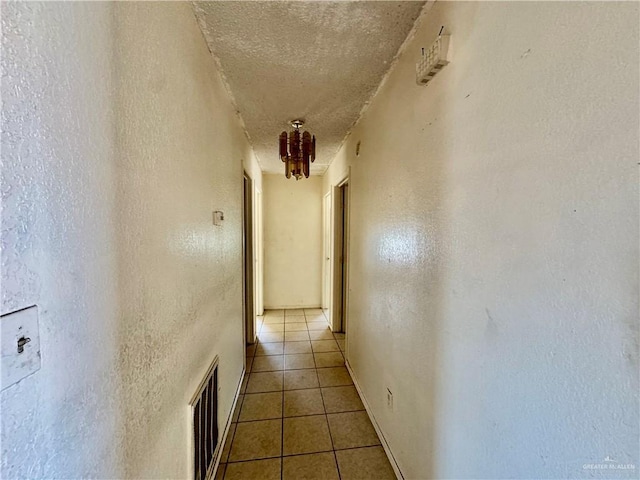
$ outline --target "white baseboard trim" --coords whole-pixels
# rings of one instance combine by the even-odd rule
[[[359,385],[356,377],[347,360],[345,361],[346,367],[354,383],[354,385],[361,399],[372,424],[377,434],[381,441],[382,446],[386,454],[398,480],[404,480],[404,477],[382,432]]]
[[[214,469],[212,471],[211,479],[215,478],[219,467],[221,458],[227,438],[234,414],[246,372],[244,368],[238,385],[234,398],[231,410],[226,423],[223,434],[219,443],[218,450],[216,456]]]
[[[266,306],[265,305],[264,310],[272,310],[293,309],[321,309],[322,307],[315,305],[306,305],[302,306],[298,305],[281,305],[279,306]]]

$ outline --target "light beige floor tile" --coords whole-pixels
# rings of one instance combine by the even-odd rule
[[[358,448],[354,449],[337,451],[336,454],[342,480],[396,480],[395,474],[382,447],[376,446],[374,447]]]
[[[286,309],[285,312],[285,317],[290,316],[304,316],[304,310],[302,309]]]
[[[246,345],[246,355],[247,357],[251,357],[254,356],[256,349],[257,344]]]
[[[223,449],[221,456],[221,462],[225,464],[228,460],[232,442],[236,427],[236,423],[231,423],[229,429],[225,443]]]
[[[285,370],[310,369],[315,368],[314,358],[312,354],[293,354],[291,355],[285,355]]]
[[[268,316],[264,318],[264,320],[263,325],[276,324],[283,324],[284,322],[284,316]]]
[[[284,372],[284,386],[285,390],[291,390],[312,388],[316,388],[319,386],[318,377],[315,369],[306,369],[304,370],[292,370]]]
[[[246,393],[250,394],[253,393],[274,392],[283,390],[283,371],[274,371],[270,372],[255,372],[251,374],[247,386]]]
[[[314,353],[325,352],[330,352],[339,351],[338,345],[335,340],[315,340],[311,342]]]
[[[282,430],[282,420],[278,419],[242,423],[238,423],[236,429],[231,449],[229,460],[230,462],[275,457],[280,456],[282,452],[281,446]]]
[[[311,322],[323,322],[327,325],[327,320],[325,316],[321,313],[318,313],[314,314],[305,314],[306,320],[308,323]]]
[[[220,463],[218,466],[214,480],[223,480],[226,468],[226,463]]]
[[[281,480],[281,458],[274,458],[274,459],[256,460],[252,461],[228,464],[224,480]]]
[[[334,413],[343,412],[364,410],[364,406],[354,386],[339,386],[335,387],[322,388],[322,394],[327,414],[328,413]]]
[[[254,357],[247,357],[246,360],[246,366],[245,364],[246,373],[250,373],[252,370],[253,363],[254,359]]]
[[[274,333],[262,333],[262,332],[258,334],[258,336],[260,343],[267,343],[280,342],[284,341],[284,333],[280,332]]]
[[[309,332],[305,331],[301,331],[285,332],[284,337],[285,341],[308,341],[309,339]]]
[[[282,418],[282,392],[273,392],[267,393],[246,394],[242,404],[242,408],[240,413],[239,422],[245,422],[259,420],[264,420],[278,418]]]
[[[334,339],[333,335],[329,329],[327,328],[328,329],[320,330],[317,331],[313,330],[309,331],[309,336],[311,340],[332,340]]]
[[[279,355],[283,354],[284,348],[284,342],[274,342],[272,343],[258,343],[256,350],[256,356],[275,355]]]
[[[306,389],[304,390],[290,390],[284,392],[284,417],[290,417],[308,415],[324,414],[325,412],[323,404],[323,400],[320,389]]]
[[[284,342],[284,354],[295,354],[308,353],[312,353],[311,345],[310,341],[306,341],[290,342]]]
[[[319,315],[323,315],[323,310],[320,308],[313,308],[309,309],[305,308],[304,310],[305,316],[307,316],[312,315],[310,316]]]
[[[285,324],[285,331],[287,332],[300,331],[307,331],[307,324],[305,323],[288,323],[290,324]]]
[[[260,333],[280,333],[284,332],[284,324],[263,324],[262,329],[261,328]]]
[[[333,334],[336,340],[344,340],[345,338],[345,334],[343,333],[335,333]]]
[[[275,309],[271,310],[265,310],[264,318],[268,317],[279,316],[284,317],[284,310],[280,309]]]
[[[336,462],[333,452],[320,453],[305,455],[298,455],[283,458],[283,480],[339,480]]]
[[[346,341],[343,339],[340,339],[336,340],[339,347],[342,352],[346,351],[345,350]]]
[[[308,330],[311,331],[330,331],[328,324],[325,322],[320,322],[317,321],[313,322],[307,322]]]
[[[312,416],[287,418],[284,419],[284,440],[283,451],[285,455],[330,451],[332,448],[330,435],[325,415]]]
[[[289,316],[285,317],[285,324],[296,323],[306,323],[306,317],[303,315],[297,315],[293,316]]]
[[[344,358],[340,352],[326,352],[322,353],[314,353],[315,360],[317,368],[330,367],[344,366]]]
[[[275,355],[271,356],[256,356],[254,362],[253,368],[253,372],[275,371],[284,369],[284,355]]]
[[[364,411],[354,412],[329,414],[327,416],[335,449],[342,449],[359,447],[377,445],[381,444],[365,410]]]
[[[354,384],[346,368],[346,367],[333,367],[329,368],[321,368],[317,370],[319,381],[321,387],[327,387],[349,385]]]

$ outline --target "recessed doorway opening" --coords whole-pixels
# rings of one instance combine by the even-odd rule
[[[331,295],[331,323],[333,332],[346,332],[348,321],[348,298],[349,244],[349,181],[348,177],[332,189],[332,255],[331,266],[332,273],[331,278],[332,282]]]

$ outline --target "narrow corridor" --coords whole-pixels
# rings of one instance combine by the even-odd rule
[[[320,309],[268,310],[263,317],[258,317],[259,342],[247,349],[247,372],[224,449],[216,478],[225,480],[238,479],[395,479],[395,475],[344,364],[345,335],[331,332],[324,314]]]

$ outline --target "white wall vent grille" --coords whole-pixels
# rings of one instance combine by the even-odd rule
[[[427,49],[422,48],[422,53],[420,61],[416,65],[416,81],[418,85],[427,85],[442,68],[450,62],[449,53],[450,35],[439,35],[433,44]]]
[[[216,357],[196,392],[191,402],[193,427],[193,438],[194,480],[209,480],[212,475],[219,446],[218,411],[218,357]]]

